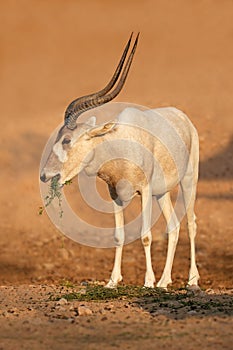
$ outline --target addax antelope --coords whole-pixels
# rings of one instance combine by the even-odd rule
[[[122,279],[121,270],[122,251],[124,243],[124,204],[131,200],[137,193],[141,196],[142,210],[142,218],[141,237],[145,252],[146,262],[145,287],[154,287],[155,279],[151,261],[151,245],[152,239],[151,230],[152,198],[156,197],[167,224],[168,238],[168,245],[166,263],[161,279],[157,282],[157,287],[166,288],[172,282],[171,277],[172,266],[180,228],[180,224],[170,199],[170,191],[179,185],[182,191],[184,204],[186,210],[191,250],[191,263],[188,282],[188,286],[198,286],[199,276],[195,258],[195,247],[196,225],[194,207],[198,177],[199,147],[197,131],[184,113],[173,107],[145,110],[129,107],[124,109],[115,120],[97,126],[95,117],[91,117],[84,123],[77,123],[78,117],[86,111],[109,102],[118,95],[125,83],[136,49],[138,41],[138,34],[129,55],[128,52],[131,45],[132,35],[131,35],[114,74],[105,88],[96,93],[81,97],[71,102],[65,112],[64,125],[60,128],[48,159],[40,174],[41,181],[46,182],[57,176],[60,186],[84,170],[88,176],[97,175],[107,183],[114,207],[115,219],[115,236],[116,248],[114,265],[110,279],[106,287],[115,288]]]

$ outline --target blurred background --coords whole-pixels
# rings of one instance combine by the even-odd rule
[[[196,210],[198,216],[199,230],[197,241],[197,255],[204,286],[229,286],[232,282],[232,253],[230,249],[232,235],[233,161],[233,122],[232,118],[233,104],[233,24],[232,20],[233,2],[229,0],[173,0],[140,0],[97,1],[65,0],[49,1],[23,0],[17,1],[9,0],[0,4],[0,73],[1,139],[0,160],[1,164],[0,199],[1,220],[0,225],[0,283],[13,283],[51,281],[59,281],[66,278],[76,281],[93,278],[102,279],[109,277],[114,251],[84,247],[61,237],[45,215],[38,216],[38,207],[42,204],[39,193],[38,174],[40,159],[45,143],[52,132],[62,120],[67,105],[76,97],[93,92],[103,87],[111,76],[131,32],[141,32],[138,48],[129,77],[123,90],[116,100],[154,107],[173,105],[187,113],[199,131],[201,156],[200,177]],[[126,283],[143,284],[144,256],[140,241],[126,247],[123,263]],[[182,229],[174,270],[174,281],[178,285],[187,278],[189,247],[184,225]],[[157,280],[161,274],[166,252],[166,240],[163,235],[164,225],[162,221],[153,230],[154,237],[153,256]]]

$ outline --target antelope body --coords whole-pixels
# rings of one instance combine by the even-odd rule
[[[168,237],[168,247],[166,263],[163,274],[156,286],[166,288],[171,282],[171,272],[180,226],[170,199],[170,191],[180,183],[182,191],[187,217],[191,249],[191,263],[188,282],[188,286],[197,286],[199,277],[195,259],[195,246],[196,226],[194,210],[198,172],[199,151],[198,136],[196,130],[186,115],[178,109],[172,107],[149,110],[142,110],[130,107],[122,111],[115,120],[97,126],[95,117],[91,117],[84,123],[77,123],[78,116],[86,110],[110,101],[119,93],[126,79],[136,48],[138,36],[117,85],[112,92],[108,93],[113,87],[120,74],[131,42],[131,37],[126,47],[116,71],[111,81],[104,89],[97,93],[82,97],[72,102],[66,110],[64,126],[60,130],[47,161],[41,173],[41,180],[45,182],[57,176],[61,185],[72,178],[83,170],[90,176],[97,175],[105,181],[108,185],[114,208],[116,226],[115,231],[116,252],[114,265],[110,280],[106,287],[113,288],[122,280],[121,269],[122,250],[124,243],[124,221],[123,204],[131,200],[136,194],[141,194],[142,210],[142,221],[141,236],[146,258],[146,264],[145,287],[154,287],[155,279],[151,261],[151,244],[152,240],[151,229],[152,197],[156,197],[167,223]]]

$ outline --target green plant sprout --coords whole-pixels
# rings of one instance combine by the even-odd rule
[[[42,215],[46,207],[50,205],[55,198],[57,198],[59,207],[59,215],[61,219],[63,215],[62,202],[62,198],[61,187],[58,182],[59,178],[59,177],[56,176],[52,178],[49,186],[49,190],[48,194],[45,198],[45,205],[39,207],[38,212],[39,215]],[[65,182],[64,185],[70,185],[72,182],[72,180],[69,180]]]

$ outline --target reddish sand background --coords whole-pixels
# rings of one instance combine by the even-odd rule
[[[0,225],[0,284],[58,283],[65,278],[77,283],[91,279],[103,280],[109,277],[114,251],[84,247],[61,237],[49,220],[46,215],[38,216],[38,208],[41,204],[38,181],[38,170],[43,147],[54,128],[62,121],[65,108],[73,98],[101,89],[110,77],[131,31],[141,32],[137,53],[126,86],[116,100],[156,107],[171,105],[178,107],[188,114],[199,132],[201,164],[196,211],[198,218],[197,256],[201,277],[201,285],[205,288],[232,288],[232,263],[233,131],[232,113],[233,109],[233,23],[232,19],[233,5],[231,0],[166,1],[162,0],[130,1],[61,1],[9,0],[0,4],[0,102],[1,110],[0,193],[1,220]],[[142,246],[138,241],[126,247],[123,263],[124,283],[143,284],[145,265]],[[174,267],[173,278],[175,287],[183,286],[187,278],[189,250],[188,239],[183,224]],[[163,235],[164,223],[162,219],[153,229],[154,244],[152,249],[156,278],[160,277],[166,253],[166,241]],[[94,217],[101,226],[103,218]]]

